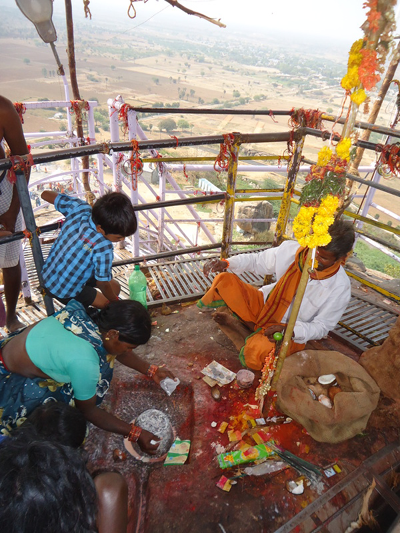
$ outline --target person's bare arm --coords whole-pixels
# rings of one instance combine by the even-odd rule
[[[122,364],[143,374],[146,375],[151,365],[146,361],[142,359],[131,350],[117,356],[117,360]],[[152,379],[158,384],[167,377],[174,379],[175,376],[170,371],[165,368],[159,367]]]
[[[54,205],[54,203],[59,193],[51,190],[46,190],[41,193],[41,198],[46,202],[50,203]]]
[[[5,139],[10,149],[12,155],[27,155],[29,152],[24,136],[21,122],[12,102],[5,98],[0,96],[0,140]],[[9,231],[13,232],[15,228],[15,224],[20,208],[20,203],[16,189],[14,186],[13,195],[8,211],[0,216],[0,223]],[[29,182],[30,172],[29,167],[25,173],[27,183]]]
[[[128,435],[131,429],[131,425],[128,423],[121,420],[110,413],[96,406],[96,396],[94,396],[90,399],[85,401],[75,399],[76,407],[82,412],[86,419],[88,421],[101,429],[122,435]],[[155,435],[143,429],[138,440],[138,444],[142,450],[151,455],[155,454],[158,448],[159,440]],[[155,444],[150,444],[152,440],[158,442]]]
[[[114,293],[113,287],[109,281],[102,281],[96,280],[96,286],[97,286],[108,301],[114,301],[118,300],[118,295]]]

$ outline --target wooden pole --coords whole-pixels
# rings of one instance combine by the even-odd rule
[[[68,53],[68,60],[71,84],[74,100],[81,100],[78,84],[76,70],[75,52],[74,45],[74,31],[73,22],[72,5],[71,0],[65,0],[66,18],[68,45],[67,51]],[[76,115],[77,133],[78,138],[84,139],[83,125],[82,122],[82,116]],[[89,172],[83,172],[82,179],[84,189],[87,193],[91,193],[91,190],[89,180]],[[89,156],[82,156],[82,167],[88,169],[89,167]],[[87,194],[88,203],[93,203],[93,194]]]
[[[367,122],[371,124],[375,124],[377,118],[385,97],[392,81],[400,61],[400,43],[399,43],[393,58],[389,66],[382,84],[371,110]],[[357,174],[357,170],[361,162],[365,149],[361,147],[358,147],[356,153],[355,159],[351,164],[348,172]],[[368,141],[371,134],[371,130],[365,130],[362,135],[360,140],[364,141]],[[350,179],[347,183],[351,184],[353,183]]]
[[[309,270],[311,266],[312,258],[312,250],[310,250],[307,256],[307,259],[304,266],[298,287],[289,319],[281,346],[271,384],[271,392],[276,391],[276,388],[284,362],[286,357],[292,340],[292,336],[302,300],[306,289],[309,277]],[[267,400],[264,407],[264,414],[268,414],[272,400],[272,394],[267,394]]]
[[[227,187],[225,205],[225,210],[222,235],[221,259],[226,259],[229,254],[232,237],[233,223],[235,208],[235,193],[237,173],[239,150],[239,143],[235,140],[232,150],[231,156],[229,162],[227,182]]]

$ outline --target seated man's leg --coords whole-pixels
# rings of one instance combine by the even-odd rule
[[[213,319],[218,323],[219,327],[224,334],[235,344],[236,348],[240,351],[245,343],[245,339],[253,332],[246,324],[234,317],[228,313],[223,311],[215,311],[213,314]]]
[[[216,276],[211,287],[198,303],[198,307],[202,308],[203,306],[216,308],[226,306],[244,322],[250,322],[255,323],[258,316],[264,304],[263,293],[253,286],[243,282],[234,274],[224,272]]]

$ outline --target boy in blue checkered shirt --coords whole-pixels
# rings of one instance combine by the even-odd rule
[[[97,200],[92,208],[82,200],[47,190],[42,193],[43,200],[53,204],[65,217],[60,234],[51,249],[42,271],[44,287],[47,293],[61,302],[66,303],[73,298],[88,307],[104,308],[110,301],[117,300],[120,289],[119,283],[112,279],[113,243],[122,241],[137,230],[137,221],[131,202],[127,196],[119,192],[108,193]]]

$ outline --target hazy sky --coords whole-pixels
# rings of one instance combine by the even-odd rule
[[[253,26],[266,32],[273,31],[282,32],[288,40],[292,34],[302,34],[332,41],[346,41],[350,43],[361,36],[360,26],[365,20],[365,11],[362,7],[364,0],[179,0],[183,5],[214,18],[219,18],[227,25],[227,29],[220,29],[207,22],[185,14],[178,9],[170,6],[163,0],[148,0],[145,4],[142,0],[135,3],[137,18],[131,21],[126,14],[130,0],[91,0],[90,7],[94,18],[103,19],[106,15],[110,20],[117,21],[121,31],[141,25],[145,25],[151,29],[152,25],[168,24],[171,18],[180,23],[183,31],[191,27],[205,31],[216,30],[222,36],[224,32],[237,31],[240,26],[249,28]],[[83,19],[82,0],[73,0],[74,8],[74,16]],[[63,2],[55,0],[55,9],[63,8]]]

